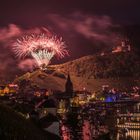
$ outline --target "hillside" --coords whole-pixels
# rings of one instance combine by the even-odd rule
[[[65,77],[63,77],[63,78],[56,75],[54,74],[56,73],[50,73],[50,70],[49,73],[38,69],[39,70],[36,70],[32,72],[28,72],[22,76],[17,78],[14,82],[15,82],[22,86],[21,87],[25,88],[23,87],[26,86],[26,90],[28,88],[34,88],[36,89],[38,88],[45,89],[43,88],[48,89],[60,90],[64,89],[64,81]]]
[[[24,75],[15,80],[16,81],[21,81],[24,79],[28,80],[32,83],[32,87],[34,85],[38,85],[42,88],[47,88],[64,91],[64,86],[66,81],[66,77],[69,72],[74,85],[74,89],[78,90],[82,89],[84,87],[88,88],[90,90],[96,90],[100,89],[102,85],[107,84],[111,86],[111,87],[120,88],[118,89],[130,87],[134,85],[139,85],[140,77],[139,79],[140,73],[140,58],[137,54],[133,53],[117,53],[115,54],[110,54],[102,56],[98,55],[92,55],[83,57],[63,64],[57,65],[50,65],[47,69],[46,71],[37,70],[31,73],[27,73]]]
[[[129,53],[122,53],[110,54],[102,56],[98,55],[94,55],[86,56],[76,60],[65,63],[64,64],[51,66],[52,67],[56,70],[65,73],[69,72],[72,75],[80,77],[92,78],[96,79],[109,78],[130,77],[136,77],[140,76],[140,56],[138,56],[138,54],[127,52]]]

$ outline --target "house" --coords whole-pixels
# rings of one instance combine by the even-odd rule
[[[55,101],[52,99],[48,99],[44,100],[41,102],[37,104],[39,105],[36,105],[36,110],[39,114],[39,118],[41,118],[47,116],[48,114],[52,114],[52,115],[56,116],[57,109]]]
[[[55,135],[60,136],[59,129],[60,127],[59,122],[56,116],[53,115],[49,113],[48,115],[44,117],[39,120],[40,126],[46,131],[50,133]]]

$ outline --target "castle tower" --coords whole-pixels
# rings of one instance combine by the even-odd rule
[[[68,96],[73,97],[73,84],[71,80],[69,73],[67,79],[65,86],[65,92]]]

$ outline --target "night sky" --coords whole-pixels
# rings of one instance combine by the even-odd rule
[[[140,30],[139,26],[140,22],[140,4],[139,0],[70,0],[32,0],[8,0],[0,1],[0,2],[0,59],[0,79],[13,79],[16,74],[20,74],[24,70],[28,70],[32,68],[32,63],[30,59],[22,60],[17,59],[12,51],[11,43],[24,33],[29,32],[39,31],[43,27],[47,28],[50,31],[58,36],[62,36],[67,46],[70,53],[70,56],[62,60],[53,60],[52,63],[59,63],[78,58],[85,55],[97,53],[105,49],[108,49],[115,46],[122,37],[122,34],[117,30],[126,26],[132,26],[137,25],[139,31]]]

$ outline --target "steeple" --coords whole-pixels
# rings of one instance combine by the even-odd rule
[[[67,79],[65,86],[65,92],[67,95],[72,97],[73,95],[73,84],[71,80],[69,73]]]

